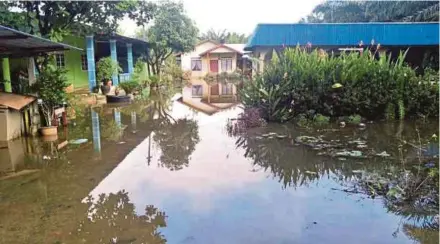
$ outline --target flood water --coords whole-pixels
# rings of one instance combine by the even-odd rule
[[[393,169],[407,167],[401,160],[411,159],[418,151],[410,147],[402,151],[396,136],[412,142],[417,137],[428,138],[434,133],[438,134],[438,123],[369,123],[364,131],[354,126],[319,129],[299,129],[290,124],[270,124],[264,128],[252,129],[245,133],[232,133],[227,129],[228,119],[235,118],[241,111],[240,106],[225,106],[210,115],[175,99],[163,99],[137,103],[122,107],[106,106],[78,109],[75,125],[61,132],[57,141],[47,142],[31,138],[15,140],[0,150],[0,243],[241,243],[438,243],[438,229],[426,226],[435,219],[435,213],[398,211],[387,204],[382,197],[348,191],[365,172],[389,172]],[[336,140],[365,140],[370,150],[378,153],[386,151],[391,157],[355,158],[333,158],[319,155],[319,151],[295,143],[293,139],[302,135],[318,135]],[[85,138],[86,143],[70,144],[58,150],[57,145],[64,140],[69,141]],[[260,135],[271,132],[286,135],[286,138],[264,138]]]

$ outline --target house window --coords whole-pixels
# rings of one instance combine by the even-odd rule
[[[230,58],[225,58],[221,59],[221,68],[222,72],[231,71],[232,71],[232,59]]]
[[[65,57],[64,53],[57,53],[59,54],[55,54],[56,64],[57,67],[60,68],[64,68],[65,66]]]
[[[193,85],[192,88],[192,97],[201,97],[203,93],[203,90],[202,85]]]
[[[81,57],[81,69],[84,71],[88,70],[87,57],[85,54],[82,54]]]
[[[201,71],[202,69],[202,63],[201,59],[192,59],[191,62],[191,70],[194,71]]]
[[[233,93],[233,84],[229,84],[231,83],[227,84],[222,84],[222,95],[232,95]]]

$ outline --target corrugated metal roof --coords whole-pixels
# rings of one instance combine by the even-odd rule
[[[284,45],[288,46],[301,45],[306,45],[309,41],[312,45],[319,46],[356,46],[362,41],[365,45],[369,45],[373,39],[376,44],[392,46],[410,46],[439,45],[439,23],[321,23],[317,24],[258,24],[247,44],[244,50],[250,50],[257,46],[279,46]]]
[[[4,57],[7,56],[33,56],[40,53],[63,50],[71,49],[82,50],[82,49],[65,44],[55,42],[36,36],[3,26],[0,25],[0,56]]]
[[[5,106],[9,108],[13,108],[14,109],[19,110],[36,100],[36,97],[32,96],[23,95],[17,94],[12,93],[0,92],[0,104],[1,106]]]
[[[231,48],[236,50],[241,53],[245,53],[244,49],[246,45],[247,44],[223,44]]]

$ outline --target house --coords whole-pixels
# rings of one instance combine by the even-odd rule
[[[38,107],[36,103],[36,97],[16,94],[10,93],[0,92],[0,141],[8,141],[19,137],[25,134],[29,134],[31,129],[30,126],[32,119],[32,115],[38,113]]]
[[[380,43],[380,53],[391,54],[394,58],[398,55],[400,51],[409,49],[406,57],[406,61],[415,66],[421,66],[426,60],[435,59],[438,67],[439,45],[439,22],[411,23],[407,22],[403,23],[388,22],[386,23],[319,23],[297,24],[258,24],[244,49],[248,51],[252,52],[252,56],[260,60],[258,64],[254,63],[254,68],[261,71],[264,67],[264,63],[271,59],[271,55],[273,50],[279,51],[286,47],[305,46],[322,49],[336,53],[346,50],[352,50],[355,48],[370,48],[375,49]]]
[[[249,62],[246,58],[244,48],[246,44],[224,44],[209,40],[198,43],[192,52],[184,53],[177,56],[177,59],[181,66],[184,72],[191,71],[191,78],[190,82],[193,97],[209,100],[214,99],[218,100],[219,102],[227,98],[236,99],[237,89],[235,85],[222,82],[218,82],[217,75],[226,75],[235,73],[238,71],[245,73],[250,70],[250,66]],[[214,79],[214,82],[206,82],[209,76]]]
[[[91,92],[101,82],[96,80],[96,64],[102,57],[109,57],[118,62],[122,69],[122,72],[116,76],[112,77],[114,86],[121,82],[129,80],[131,74],[134,70],[134,63],[149,46],[147,42],[140,40],[116,34],[97,34],[86,36],[77,36],[71,35],[64,37],[63,42],[69,46],[73,46],[78,48],[69,48],[54,50],[48,50],[54,57],[54,64],[59,68],[64,68],[66,71],[66,78],[72,89],[83,89]],[[33,58],[28,60],[17,56],[10,59],[11,75],[17,77],[17,74],[25,70],[27,70],[35,76],[36,72],[35,66]]]
[[[34,57],[46,53],[75,49],[80,52],[81,49],[61,43],[57,43],[37,36],[32,35],[13,29],[4,26],[0,26],[0,57],[2,61],[2,66],[1,70],[3,81],[0,94],[0,141],[7,141],[18,137],[22,135],[33,134],[37,129],[40,123],[39,118],[38,107],[33,96],[28,96],[12,93],[13,90],[17,88],[21,81],[15,77],[11,75],[11,67],[15,66],[9,61],[15,59],[17,64],[26,66],[28,78],[26,81],[28,85],[35,81],[35,70],[33,66]]]
[[[113,84],[116,85],[120,82],[129,80],[134,70],[134,63],[150,45],[147,42],[137,39],[115,34],[97,34],[85,36],[68,36],[64,38],[63,42],[83,49],[86,51],[70,50],[55,53],[55,60],[57,67],[66,69],[68,82],[76,89],[81,88],[87,88],[91,92],[101,81],[96,81],[96,64],[102,57],[109,57],[118,62],[122,69],[122,72],[112,78]]]

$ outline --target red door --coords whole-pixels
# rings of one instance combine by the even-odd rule
[[[218,73],[218,60],[210,60],[210,72]]]

